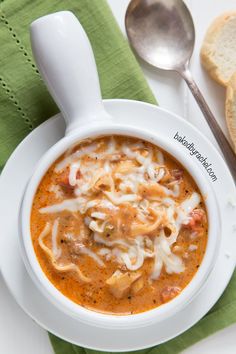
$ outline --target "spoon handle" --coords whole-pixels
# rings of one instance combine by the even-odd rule
[[[236,156],[232,148],[224,134],[221,129],[209,107],[204,98],[196,83],[195,82],[189,69],[185,67],[185,69],[179,72],[186,82],[190,89],[202,112],[208,124],[220,147],[226,161],[233,177],[236,181]]]

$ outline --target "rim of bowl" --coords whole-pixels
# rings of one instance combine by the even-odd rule
[[[93,326],[115,328],[134,328],[145,326],[153,322],[161,321],[173,315],[187,305],[200,290],[208,277],[215,263],[216,258],[219,245],[220,227],[220,221],[218,207],[213,189],[203,173],[191,159],[191,157],[185,154],[170,140],[159,136],[157,131],[155,134],[147,129],[143,130],[132,125],[122,125],[111,122],[99,122],[98,126],[93,121],[93,125],[88,125],[73,134],[64,137],[48,150],[39,161],[31,178],[26,188],[21,207],[20,216],[21,238],[21,244],[23,260],[30,275],[34,282],[43,294],[56,306],[65,313]],[[30,218],[33,199],[38,186],[44,175],[53,162],[67,150],[73,144],[87,138],[94,138],[108,135],[120,135],[140,138],[144,140],[148,141],[161,148],[177,160],[191,175],[205,199],[208,217],[208,239],[205,253],[203,259],[199,268],[191,280],[178,296],[166,303],[150,310],[141,313],[129,315],[119,315],[102,313],[87,309],[75,303],[64,295],[52,284],[43,271],[36,256],[32,242],[30,228]]]

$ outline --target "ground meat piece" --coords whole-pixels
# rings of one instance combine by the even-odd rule
[[[160,296],[162,303],[165,303],[169,301],[179,294],[181,290],[179,287],[175,286],[166,286],[161,292]]]
[[[85,247],[85,245],[79,241],[72,241],[68,243],[68,248],[70,252],[70,254],[74,254],[77,255],[81,254],[81,250]]]
[[[66,170],[59,176],[57,180],[57,184],[61,187],[62,191],[67,194],[73,194],[74,190],[75,187],[70,185],[69,180],[69,170]],[[80,170],[78,170],[76,176],[77,179],[81,178],[81,174]]]
[[[171,172],[172,177],[176,180],[180,181],[183,177],[183,170],[179,169],[173,169]]]
[[[203,209],[195,208],[190,214],[190,220],[187,226],[193,230],[193,231],[197,231],[200,225],[205,221],[206,221],[206,215],[204,210]]]

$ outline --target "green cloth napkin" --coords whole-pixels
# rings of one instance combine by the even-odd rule
[[[34,128],[48,118],[59,111],[47,91],[40,77],[32,57],[29,39],[29,25],[34,19],[49,13],[62,10],[71,10],[76,14],[84,27],[91,41],[95,55],[101,83],[103,98],[124,98],[140,100],[156,104],[155,99],[146,83],[142,73],[127,43],[123,38],[108,6],[104,0],[0,0],[0,167],[2,168],[10,154],[23,138]],[[176,354],[196,342],[218,330],[236,322],[236,274],[234,274],[230,284],[222,297],[208,314],[192,328],[180,336],[166,343],[153,348],[140,351],[140,353],[167,354]],[[86,353],[91,354],[93,351],[70,344],[50,334],[50,339],[56,354],[71,354]]]
[[[29,38],[29,26],[31,22],[41,16],[54,12],[64,10],[70,10],[77,15],[88,34],[93,46],[100,78],[103,98],[124,98],[140,100],[155,103],[155,99],[148,87],[142,73],[129,48],[127,43],[122,36],[107,4],[102,0],[0,0],[0,145],[0,167],[2,168],[9,155],[13,150],[28,133],[42,122],[58,112],[58,109],[46,89],[40,77],[32,56]]]

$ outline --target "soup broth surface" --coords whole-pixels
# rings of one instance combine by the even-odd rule
[[[196,184],[186,170],[171,156],[149,142],[134,138],[118,136],[108,136],[80,142],[64,153],[49,169],[41,181],[34,198],[31,216],[31,236],[35,252],[42,269],[48,278],[59,291],[74,302],[86,308],[105,313],[125,315],[147,311],[169,301],[178,295],[192,279],[201,264],[207,244],[207,216],[204,201]]]

